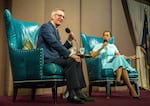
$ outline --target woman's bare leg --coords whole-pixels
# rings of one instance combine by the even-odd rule
[[[122,67],[118,68],[118,70],[116,72],[116,82],[120,82],[120,81],[122,74]]]
[[[127,85],[127,86],[129,89],[132,96],[133,97],[138,97],[137,93],[131,83],[129,79],[128,73],[127,70],[123,70],[122,73],[122,77],[124,81]]]

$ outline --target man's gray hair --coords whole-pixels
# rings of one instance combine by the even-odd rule
[[[57,11],[63,11],[64,13],[64,9],[58,8],[54,8],[56,9],[52,10],[51,15],[51,17],[55,15]]]

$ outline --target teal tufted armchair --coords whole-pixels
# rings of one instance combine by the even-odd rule
[[[89,78],[89,95],[91,96],[92,91],[92,87],[95,86],[104,86],[106,89],[106,97],[109,98],[110,98],[111,94],[111,86],[114,86],[115,85],[115,81],[116,77],[113,73],[113,70],[111,69],[102,69],[101,64],[102,64],[100,59],[96,58],[97,59],[87,58],[86,57],[86,62]],[[86,34],[82,32],[80,35],[81,35],[81,38],[83,46],[85,49],[85,54],[90,54],[90,52],[91,52],[93,48],[96,43],[100,43],[103,42],[103,39],[99,37],[96,37],[92,35],[86,35]],[[138,83],[138,74],[137,72],[135,73],[129,73],[129,77],[132,84],[134,84],[135,87],[138,94],[139,95],[140,95],[140,91]],[[114,35],[109,42],[109,43],[113,43],[115,42]],[[122,80],[120,86],[124,85],[124,83]],[[129,62],[130,64],[130,60],[126,60]]]
[[[4,12],[4,17],[6,32],[8,44],[9,54],[11,66],[13,81],[13,102],[15,102],[17,94],[18,88],[31,88],[32,90],[32,99],[36,98],[35,97],[36,92],[36,88],[52,88],[52,90],[53,102],[56,103],[57,101],[57,87],[62,86],[66,84],[66,80],[64,77],[63,69],[59,66],[55,64],[52,63],[48,64],[44,64],[44,53],[43,48],[31,48],[28,50],[24,50],[23,48],[25,44],[26,40],[29,40],[32,45],[33,43],[33,47],[37,46],[36,45],[36,40],[39,30],[39,25],[35,22],[27,22],[19,20],[14,19],[11,14],[11,13],[7,8]]]

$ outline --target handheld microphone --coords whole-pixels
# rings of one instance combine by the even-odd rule
[[[104,40],[103,43],[108,42],[107,40]]]
[[[66,27],[68,28],[65,28],[66,33],[69,33],[67,34],[71,33],[71,32],[70,28]],[[75,37],[74,40],[76,41]]]
[[[66,33],[68,33],[68,35],[71,31],[68,27],[65,29]]]
[[[71,33],[71,32],[70,28],[66,27],[68,28],[65,28],[66,33],[69,33],[67,34]],[[74,38],[75,43],[76,41],[77,50],[78,52],[78,41]]]

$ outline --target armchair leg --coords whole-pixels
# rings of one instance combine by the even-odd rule
[[[137,81],[134,81],[134,86],[136,91],[138,95],[139,97],[140,95],[140,89]]]
[[[109,99],[111,95],[111,83],[112,82],[108,81],[106,83],[106,98]]]
[[[92,90],[92,85],[90,83],[89,88],[89,96],[91,96]]]
[[[56,104],[57,102],[57,86],[55,81],[54,84],[54,88],[53,86],[52,91],[53,103]]]
[[[18,92],[18,88],[16,87],[12,88],[14,89],[13,92],[13,102],[17,101],[16,100],[17,92]]]
[[[34,100],[35,100],[36,89],[34,88],[32,88],[32,94],[31,99]]]

